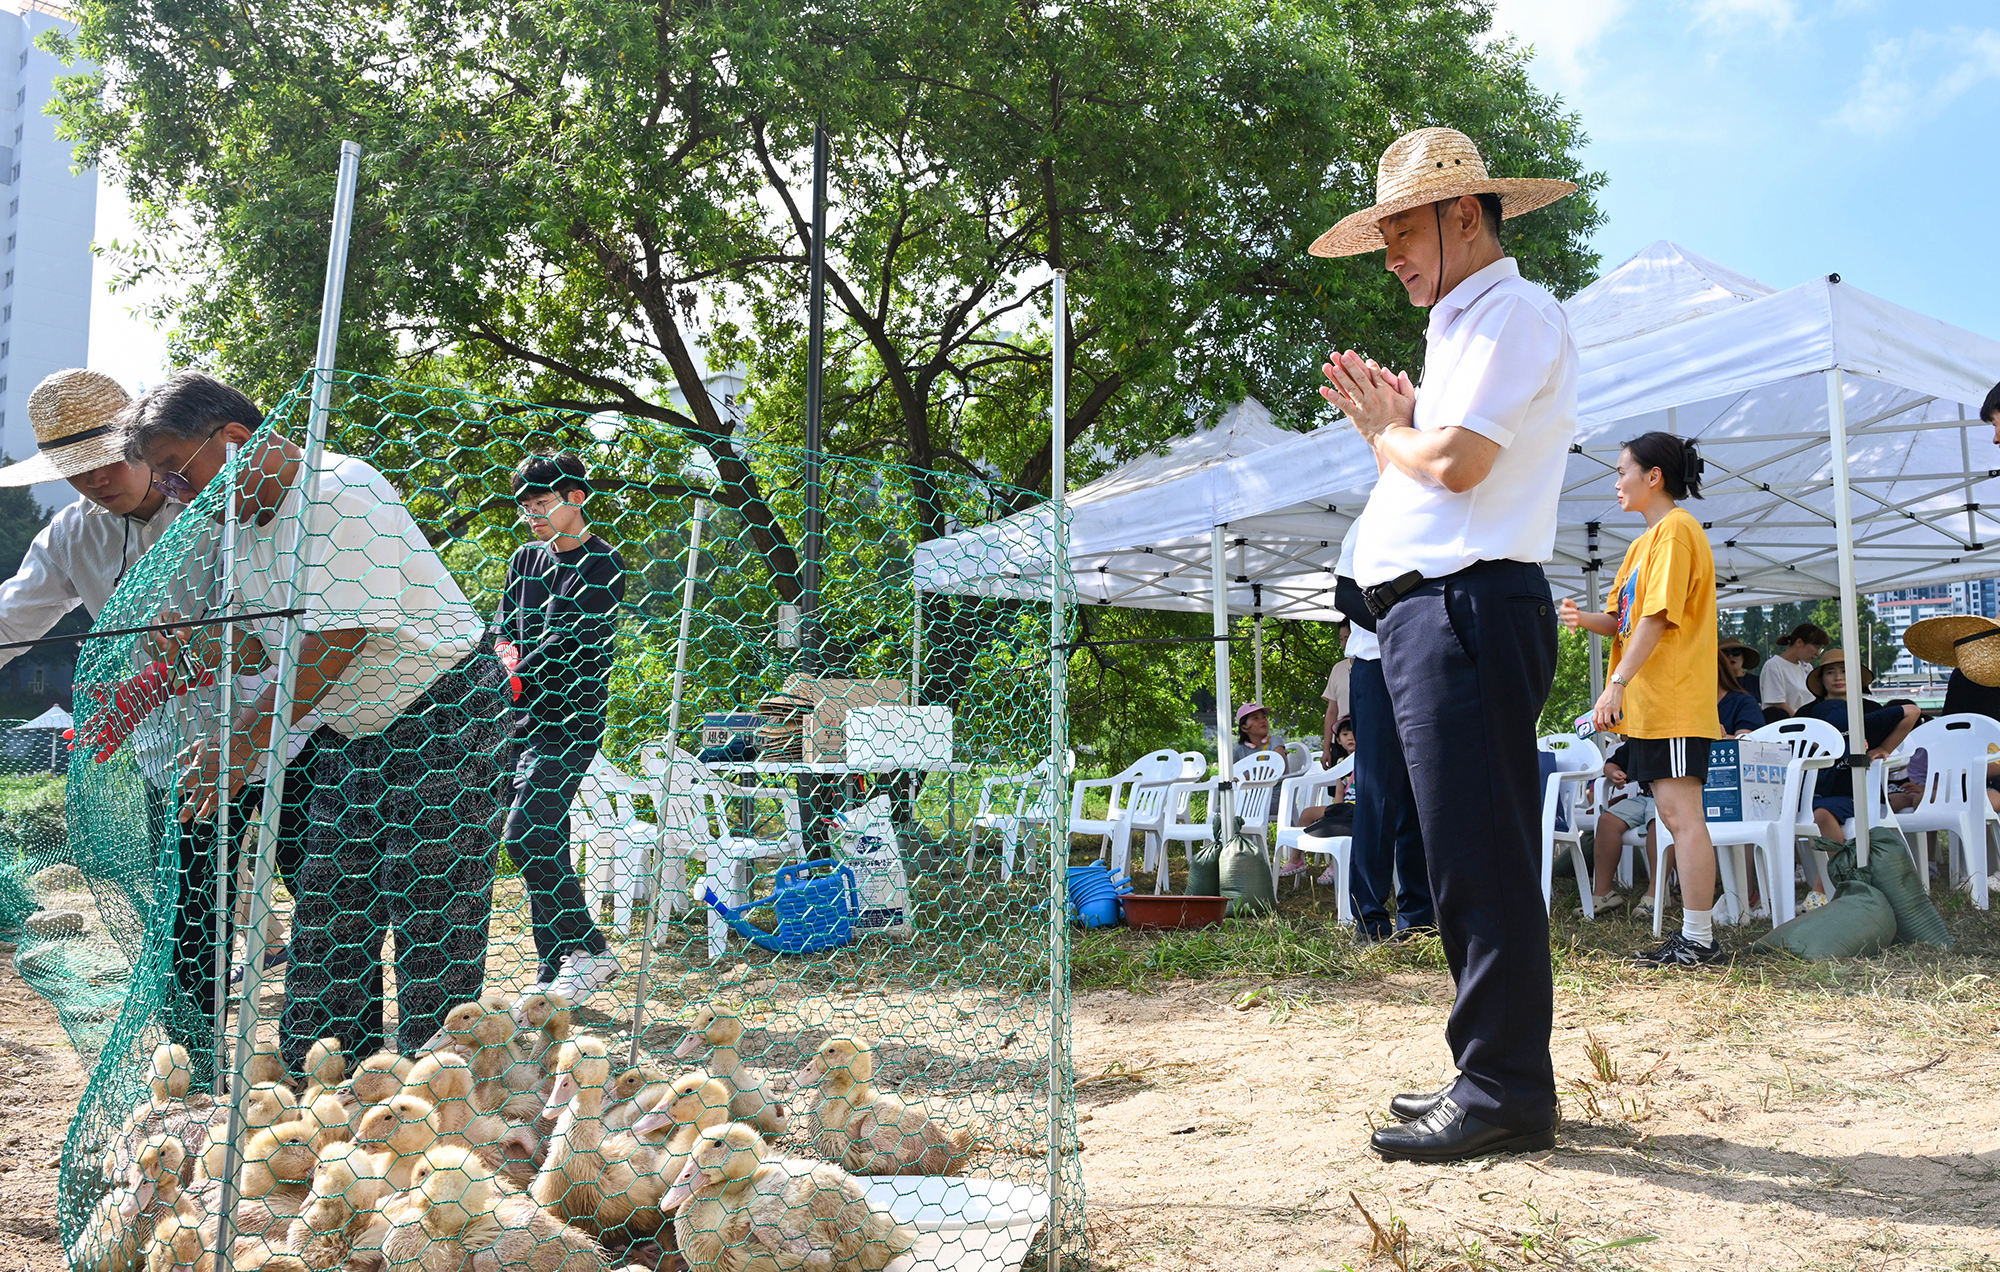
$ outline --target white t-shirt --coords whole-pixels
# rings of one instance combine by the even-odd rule
[[[1350,616],[1349,632],[1345,645],[1347,659],[1380,660],[1379,641],[1375,633],[1363,628]],[[1336,570],[1338,574],[1353,578],[1353,565],[1359,531],[1359,519],[1344,536]],[[1344,696],[1340,704],[1340,714],[1351,714],[1351,697]],[[1351,665],[1348,676],[1351,682]]]
[[[1795,713],[1815,700],[1806,682],[1812,668],[1811,664],[1798,663],[1779,655],[1766,660],[1760,669],[1761,703],[1766,704],[1782,704],[1788,711]]]
[[[359,628],[369,633],[359,652],[317,704],[321,722],[348,736],[380,733],[442,674],[475,649],[482,630],[481,621],[386,479],[368,463],[326,451],[301,556],[298,597],[300,630],[317,633]],[[301,496],[295,485],[276,515],[263,525],[247,524],[240,532],[237,578],[245,611],[282,608],[291,595],[287,582],[291,570],[277,567],[278,551],[300,512]],[[285,619],[266,619],[249,623],[276,661]]]
[[[1418,429],[1464,426],[1502,447],[1487,478],[1459,494],[1419,481],[1392,466],[1384,469],[1357,524],[1359,535],[1352,576],[1363,587],[1379,585],[1414,569],[1427,578],[1442,578],[1481,560],[1547,561],[1552,557],[1561,482],[1577,422],[1576,387],[1579,359],[1564,312],[1551,292],[1521,278],[1514,259],[1505,257],[1468,277],[1432,309],[1426,335],[1425,368],[1413,419]]]
[[[1335,705],[1335,720],[1350,714],[1351,698],[1350,687],[1353,659],[1350,653],[1336,663],[1330,672],[1326,687],[1322,695],[1324,700]],[[1351,639],[1348,643],[1351,650],[1352,643]]]

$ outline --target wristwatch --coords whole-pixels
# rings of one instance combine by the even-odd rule
[[[1630,682],[1617,672],[1613,672],[1609,677],[1609,683],[1618,685],[1622,687],[1629,687]]]

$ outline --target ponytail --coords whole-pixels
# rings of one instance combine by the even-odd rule
[[[1624,447],[1643,470],[1659,469],[1662,473],[1664,490],[1673,499],[1699,498],[1705,464],[1693,441],[1655,430],[1626,441]]]

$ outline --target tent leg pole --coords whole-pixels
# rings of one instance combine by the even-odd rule
[[[1262,618],[1259,614],[1253,621],[1253,701],[1263,702],[1263,650],[1261,630]]]
[[[1219,784],[1216,804],[1220,814],[1217,828],[1221,842],[1226,843],[1234,834],[1233,767],[1233,729],[1230,676],[1228,589],[1224,541],[1225,527],[1215,526],[1211,538],[1211,585],[1215,667],[1215,684]],[[1167,846],[1163,840],[1161,850],[1164,858]]]
[[[1587,537],[1587,565],[1584,573],[1587,584],[1587,607],[1592,612],[1600,612],[1602,599],[1598,533],[1599,522],[1586,523]],[[1590,698],[1593,705],[1602,692],[1604,673],[1604,654],[1602,638],[1593,632],[1587,635]]]
[[[1859,626],[1842,370],[1835,366],[1825,372],[1828,400],[1842,638],[1848,665],[1846,695],[1848,706],[1848,761],[1853,779],[1857,865],[1867,866],[1872,789],[1866,764],[1868,748],[1863,713],[1863,675],[1856,669],[1867,665],[1866,635]],[[1862,767],[1852,766],[1858,756]]]

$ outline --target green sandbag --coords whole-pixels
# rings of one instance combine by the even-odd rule
[[[1804,913],[1766,934],[1755,944],[1785,950],[1812,961],[1875,955],[1897,940],[1897,916],[1887,897],[1856,869],[1852,844],[1835,846],[1829,854],[1828,873],[1835,883],[1836,896],[1824,906]]]
[[[1211,897],[1221,895],[1220,870],[1222,847],[1218,841],[1208,840],[1200,843],[1193,854],[1189,874],[1188,895]]]
[[[1878,826],[1870,829],[1868,865],[1864,869],[1869,882],[1885,896],[1895,912],[1897,923],[1897,941],[1905,943],[1921,943],[1948,950],[1953,943],[1944,922],[1924,887],[1915,862],[1901,834],[1892,827]]]
[[[1220,854],[1219,893],[1228,899],[1226,914],[1232,917],[1269,913],[1276,907],[1275,880],[1261,849],[1247,837],[1236,835],[1223,846]]]

